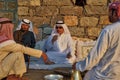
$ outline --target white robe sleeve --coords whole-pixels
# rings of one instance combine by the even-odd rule
[[[87,57],[83,60],[77,63],[76,64],[76,69],[82,71],[88,70],[96,65],[97,65],[97,64],[100,60],[108,48],[109,44],[110,40],[109,42],[110,39],[108,38],[110,38],[109,33],[109,31],[103,30],[100,35],[95,45]]]

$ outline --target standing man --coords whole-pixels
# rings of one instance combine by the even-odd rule
[[[83,80],[119,80],[120,78],[120,69],[119,71],[120,67],[120,2],[115,2],[111,4],[110,3],[109,10],[109,19],[111,23],[112,21],[112,24],[108,25],[104,28],[99,36],[97,41],[95,45],[87,57],[83,60],[75,64],[74,65],[73,67],[82,72],[86,70],[89,70],[86,74]]]
[[[33,48],[35,47],[35,41],[36,43],[35,39],[35,36],[33,32],[32,22],[27,19],[23,19],[23,21],[22,19],[16,30],[14,33],[14,39],[16,42],[28,47]],[[28,55],[24,54],[25,60],[25,62],[28,62],[28,66],[26,67],[29,67],[29,59],[30,57]]]

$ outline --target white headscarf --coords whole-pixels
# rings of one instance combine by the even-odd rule
[[[16,30],[20,30],[21,29],[21,25],[24,24],[29,24],[30,28],[29,26],[29,31],[32,31],[33,33],[33,25],[31,21],[27,19],[23,19],[23,21],[22,19],[20,23],[16,29]]]
[[[22,19],[20,23],[16,29],[16,30],[20,30],[21,29],[21,25],[24,24],[29,24],[29,31],[33,32],[34,34],[35,39],[36,39],[36,35],[33,30],[33,25],[31,21],[27,19]]]
[[[56,28],[56,26],[62,26],[64,30],[64,34],[69,34],[70,35],[69,29],[68,28],[66,24],[65,25],[63,21],[57,21],[51,34],[51,35],[54,34],[58,34]]]

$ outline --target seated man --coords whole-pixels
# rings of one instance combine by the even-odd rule
[[[51,34],[46,41],[44,46],[44,50],[51,61],[55,63],[73,63],[75,59],[74,51],[74,47],[72,46],[73,44],[72,38],[68,29],[66,25],[63,21],[57,21],[55,26],[54,27],[54,28]]]
[[[3,78],[8,76],[8,78],[11,76],[17,80],[22,80],[22,76],[26,71],[26,66],[24,61],[24,57],[23,54],[25,54],[36,57],[40,58],[42,56],[44,61],[46,64],[52,61],[49,61],[47,55],[43,52],[41,50],[37,50],[27,47],[24,46],[16,43],[13,39],[13,30],[14,26],[12,22],[12,21],[7,18],[0,18],[0,80],[3,79]],[[15,80],[13,79],[6,79],[9,80]]]

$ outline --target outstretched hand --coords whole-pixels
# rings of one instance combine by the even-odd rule
[[[50,64],[48,65],[53,64],[55,63],[49,60],[47,55],[45,55],[47,54],[43,52],[42,55],[43,59],[45,64]]]
[[[72,68],[73,69],[75,70],[76,68],[76,63],[77,62],[73,63]]]
[[[52,43],[53,43],[57,40],[58,36],[59,35],[54,35],[52,39]]]
[[[68,59],[72,57],[71,53],[68,53],[66,57],[68,58]]]
[[[55,64],[55,63],[49,60],[48,60],[44,63],[50,65],[51,64]]]

